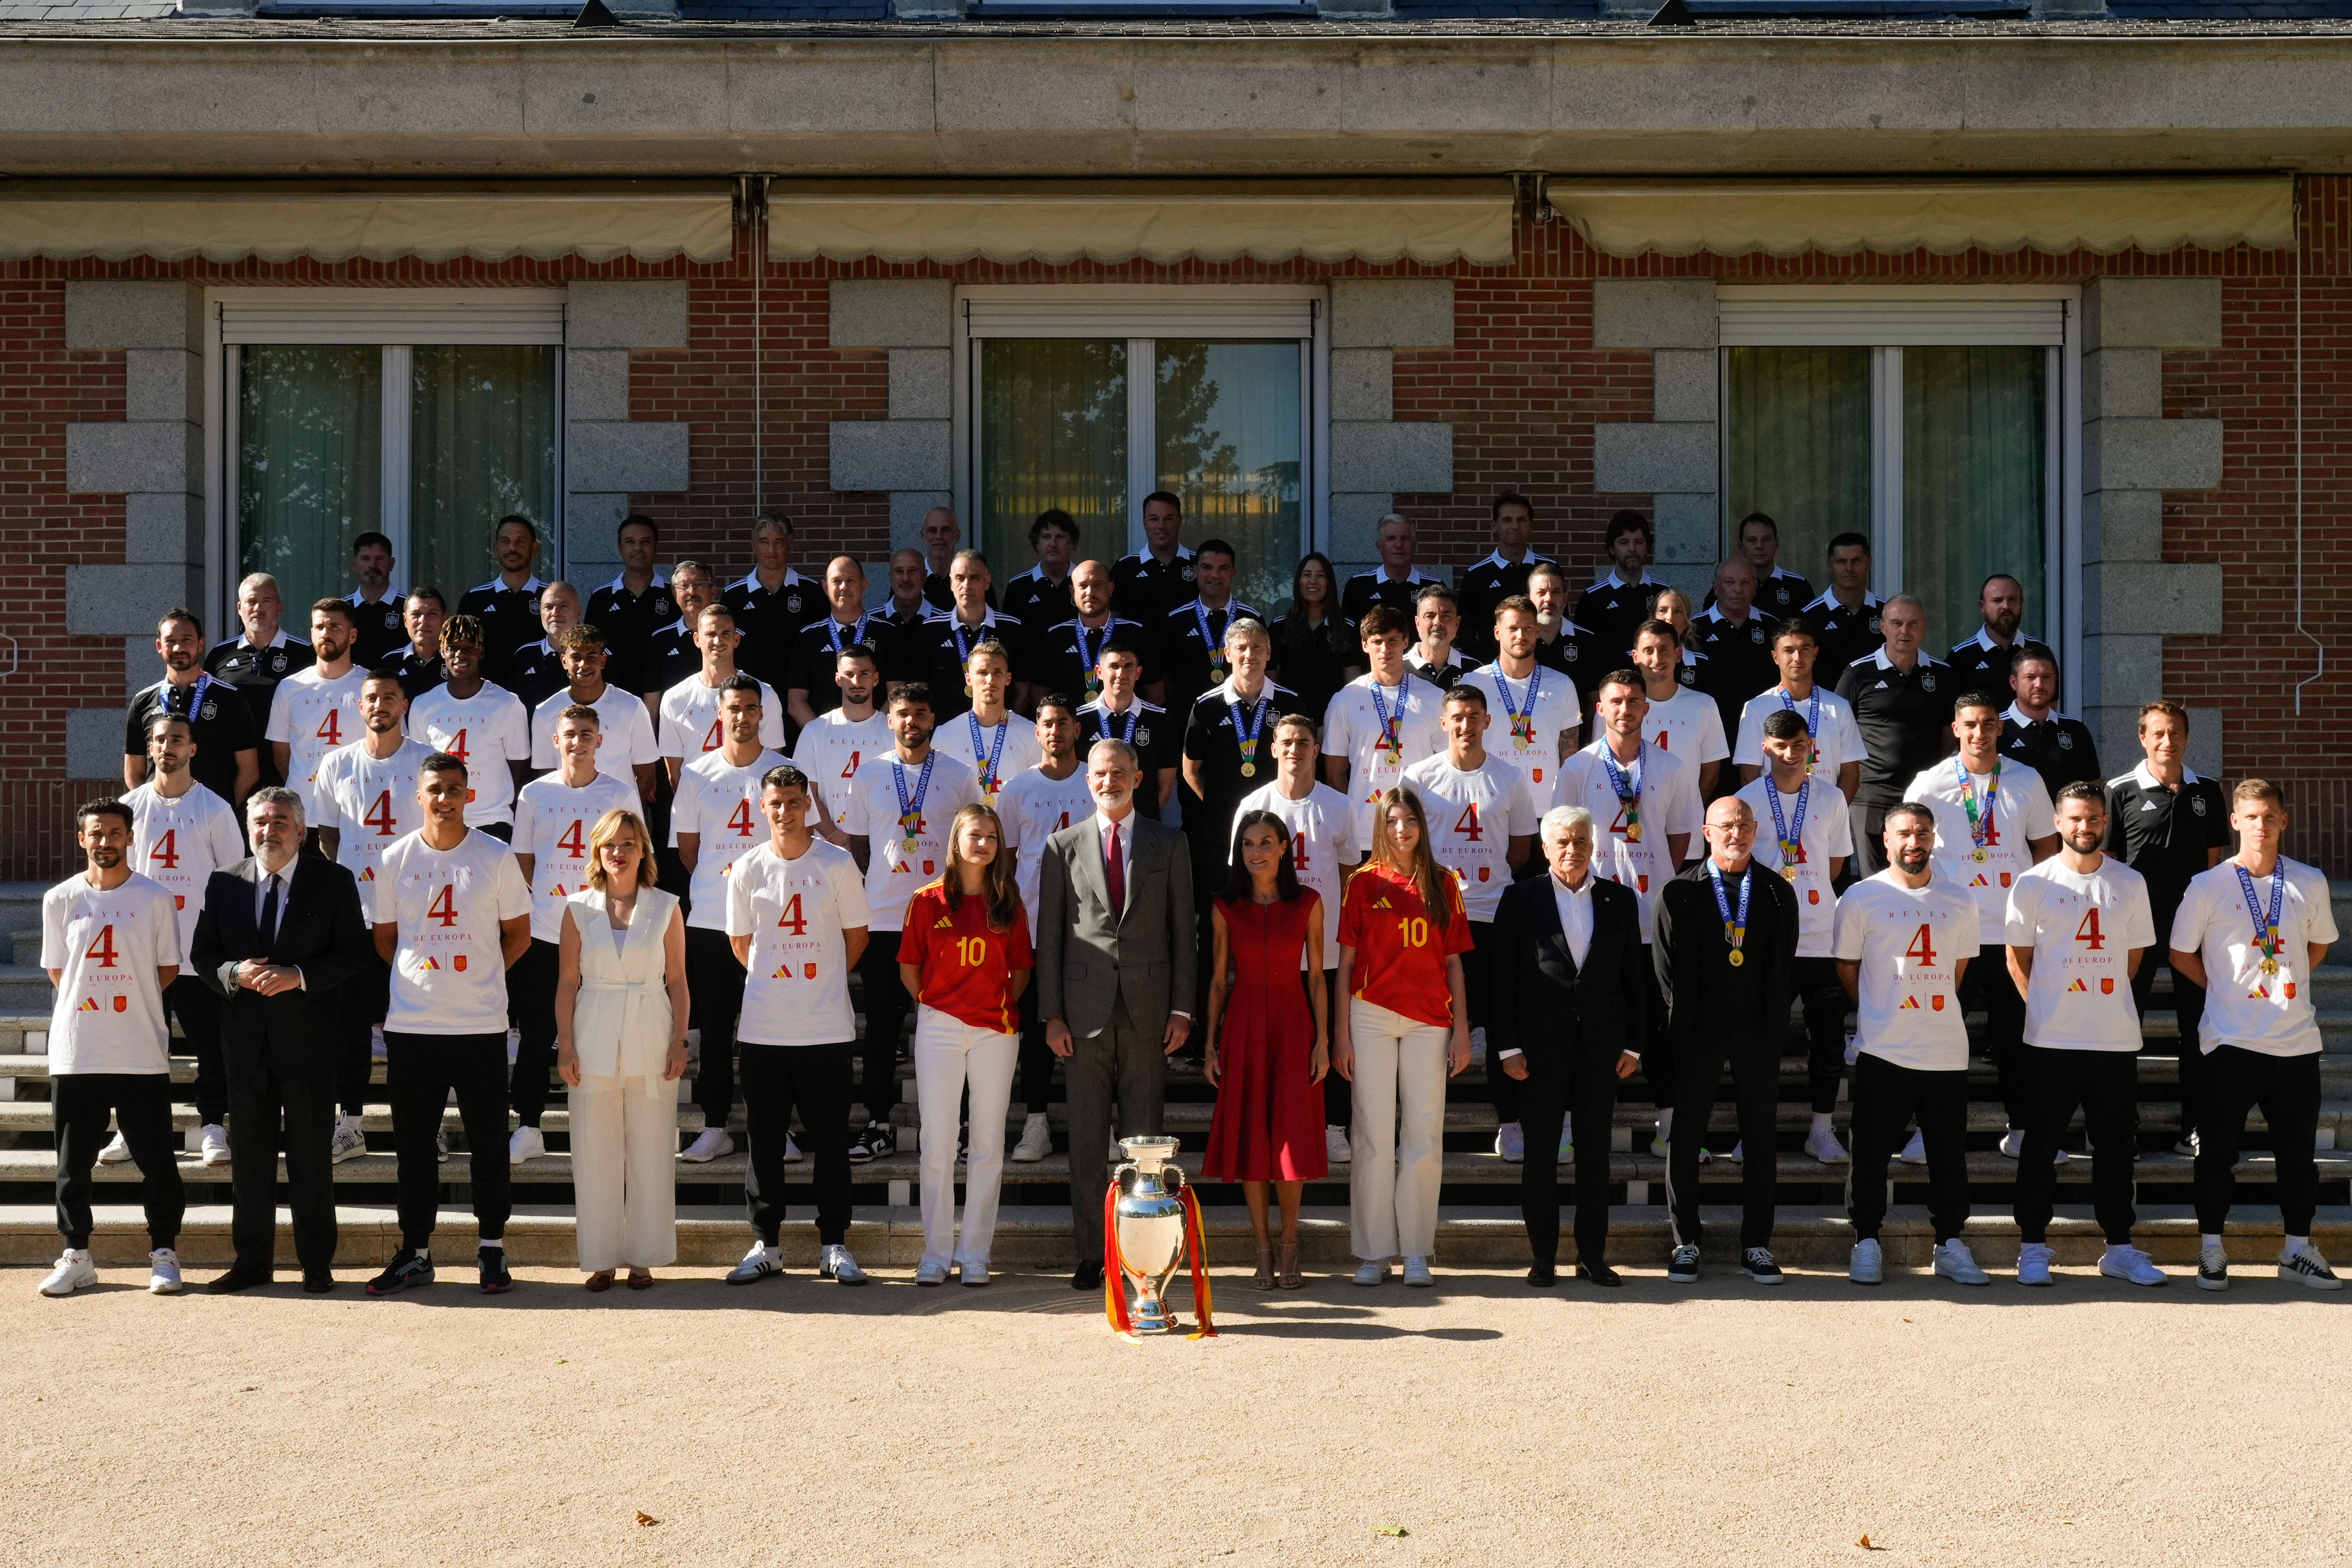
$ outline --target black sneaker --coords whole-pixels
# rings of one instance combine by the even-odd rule
[[[367,1285],[367,1292],[373,1296],[389,1296],[415,1286],[428,1285],[434,1281],[435,1271],[429,1258],[412,1248],[403,1247],[394,1256],[385,1269]]]
[[[2197,1279],[2200,1289],[2214,1291],[2227,1290],[2230,1285],[2229,1264],[2226,1251],[2219,1247],[2200,1248]]]
[[[1694,1244],[1685,1244],[1673,1248],[1667,1276],[1668,1281],[1675,1283],[1694,1283],[1698,1278],[1701,1256],[1699,1247]]]
[[[1743,1266],[1748,1277],[1756,1283],[1766,1285],[1779,1285],[1784,1282],[1783,1272],[1768,1249],[1760,1247],[1746,1248],[1743,1254]]]
[[[848,1158],[852,1163],[866,1163],[879,1157],[893,1154],[896,1149],[895,1131],[888,1125],[870,1121],[852,1142],[848,1152]]]
[[[504,1293],[512,1288],[513,1282],[508,1268],[504,1247],[485,1246],[478,1250],[479,1289],[483,1294],[491,1295]]]

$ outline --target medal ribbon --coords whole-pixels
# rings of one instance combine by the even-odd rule
[[[1082,621],[1072,623],[1077,652],[1083,666],[1082,678],[1090,687],[1097,683],[1097,668],[1099,661],[1099,648],[1089,648],[1087,641],[1087,629]],[[1102,644],[1106,645],[1112,631],[1113,622],[1108,618],[1100,631]]]
[[[2253,946],[2275,965],[2282,946],[2279,931],[2285,879],[2283,867],[2274,867],[2272,880],[2271,899],[2267,918],[2263,914],[2253,879],[2242,864],[2235,868],[2249,911],[2254,921]]]
[[[1965,763],[1956,758],[1956,768],[1958,776],[1962,803],[1969,822],[1972,843],[1980,851],[1987,847],[1987,836],[1993,828],[2001,761],[1997,756],[1990,774],[1980,815],[1971,778]]]
[[[967,641],[967,632],[962,623],[951,612],[948,617],[958,651],[960,665],[968,666],[971,649],[980,640],[986,640],[992,626],[985,618],[980,627],[971,634],[973,641]]]
[[[1542,666],[1535,666],[1528,681],[1526,705],[1524,712],[1513,704],[1509,688],[1509,678],[1503,673],[1498,663],[1495,670],[1498,692],[1509,720],[1511,733],[1531,743],[1534,738],[1533,721],[1537,707]]]
[[[1255,766],[1264,726],[1271,705],[1271,691],[1261,694],[1255,706],[1255,710],[1245,728],[1244,721],[1244,705],[1237,700],[1228,704],[1233,715],[1242,763],[1245,766]]]
[[[918,838],[922,808],[937,752],[932,752],[926,755],[910,801],[906,780],[906,763],[894,758],[893,776],[898,800],[901,809],[898,820],[906,844],[912,847]]]
[[[1794,827],[1793,832],[1785,820],[1780,790],[1768,780],[1767,795],[1775,822],[1776,835],[1784,865],[1793,867],[1800,865],[1803,858],[1801,843],[1808,805],[1810,780],[1801,783],[1793,813]]]
[[[1716,900],[1724,923],[1725,939],[1736,958],[1741,954],[1748,915],[1753,869],[1752,865],[1741,874],[1739,899],[1736,918],[1725,885],[1722,872],[1711,855],[1706,862]]]
[[[1406,685],[1401,684],[1398,689],[1398,702],[1395,716],[1391,715],[1382,695],[1382,688],[1375,679],[1370,689],[1381,724],[1381,735],[1375,744],[1375,750],[1386,749],[1401,763],[1402,746],[1401,723],[1406,710],[1407,701]]]
[[[868,623],[871,617],[870,613],[861,612],[856,626],[845,639],[840,622],[829,616],[825,623],[832,651],[837,656],[845,643],[864,643]]]
[[[1646,742],[1644,741],[1631,769],[1622,769],[1605,744],[1601,747],[1601,756],[1628,826],[1638,831],[1640,825],[1640,795],[1643,765],[1646,755]]]
[[[177,689],[166,682],[164,710],[168,714],[193,721],[200,709],[207,688],[212,684],[218,683],[208,674],[200,674],[198,680],[189,689],[191,693],[184,711],[174,711],[171,698],[172,691]]]
[[[1124,731],[1118,738],[1131,746],[1139,719],[1140,708],[1139,704],[1128,710]],[[1108,734],[1113,716],[1107,708],[1097,708],[1102,721],[1104,733]]]
[[[1804,712],[1810,741],[1810,747],[1807,766],[1809,774],[1819,760],[1819,718],[1821,700],[1820,688],[1816,683]],[[1783,687],[1776,689],[1781,700],[1784,710],[1796,710],[1797,706]]]
[[[1197,597],[1191,606],[1201,631],[1206,657],[1213,669],[1222,672],[1225,667],[1223,656],[1222,635],[1213,636],[1210,626],[1211,612]],[[1225,611],[1213,612],[1230,620],[1230,608]]]
[[[1009,717],[997,726],[992,748],[986,749],[986,762],[980,773],[979,784],[984,794],[992,801],[1001,787],[998,770],[1009,726]],[[983,752],[983,730],[973,712],[967,710],[966,717],[971,730],[974,758],[977,763]]]

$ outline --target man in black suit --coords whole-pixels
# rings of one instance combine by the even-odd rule
[[[1639,1070],[1649,1003],[1637,899],[1630,889],[1591,873],[1594,823],[1586,808],[1563,806],[1547,812],[1539,828],[1549,875],[1518,880],[1504,893],[1492,930],[1496,949],[1489,977],[1496,989],[1487,1036],[1502,1071],[1521,1082],[1521,1120],[1528,1131],[1520,1200],[1534,1261],[1527,1278],[1531,1286],[1553,1285],[1559,1234],[1558,1162],[1569,1139],[1551,1136],[1570,1110],[1583,1137],[1574,1151],[1578,1276],[1612,1288],[1622,1282],[1604,1259],[1609,1221],[1610,1141],[1616,1081]]]
[[[272,1281],[278,1131],[282,1116],[289,1204],[305,1291],[331,1290],[337,1237],[329,1148],[337,1103],[335,1064],[337,988],[358,971],[373,947],[351,872],[321,857],[299,853],[306,829],[300,796],[282,787],[256,790],[247,805],[251,857],[210,877],[191,952],[196,974],[225,997],[219,1025],[229,1084],[235,1264],[206,1287],[210,1293],[229,1293]]]

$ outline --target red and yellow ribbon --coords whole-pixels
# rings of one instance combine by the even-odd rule
[[[1116,1206],[1119,1187],[1115,1180],[1107,1188],[1104,1205],[1104,1273],[1106,1317],[1112,1331],[1122,1338],[1132,1340],[1136,1337],[1124,1288],[1122,1257],[1118,1237]],[[1185,1211],[1186,1240],[1198,1326],[1187,1338],[1195,1339],[1219,1337],[1213,1325],[1211,1285],[1206,1261],[1205,1237],[1199,1200],[1188,1183],[1179,1193]]]

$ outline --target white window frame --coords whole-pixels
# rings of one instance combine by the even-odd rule
[[[1297,337],[1302,345],[1300,553],[1325,547],[1329,510],[1328,397],[1328,290],[1322,285],[975,285],[956,289],[952,344],[954,502],[961,516],[976,519],[982,456],[976,417],[979,356],[971,351],[975,338],[1126,338],[1129,342],[1129,514],[1126,541],[1110,557],[1142,550],[1141,501],[1159,486],[1152,442],[1131,437],[1152,427],[1154,414],[1154,376],[1136,374],[1136,366],[1153,363],[1143,345],[1161,338],[1259,340]]]
[[[205,297],[205,513],[207,599],[221,626],[235,626],[235,570],[241,554],[236,497],[239,401],[235,393],[244,342],[379,345],[383,352],[380,528],[394,543],[394,592],[405,592],[404,563],[409,559],[409,402],[393,392],[408,384],[411,351],[415,344],[480,343],[553,346],[558,349],[555,382],[557,439],[554,516],[547,519],[550,569],[560,574],[563,568],[565,382],[563,358],[565,290],[559,289],[208,288]],[[454,596],[470,584],[450,584],[443,588]]]
[[[2078,691],[2083,648],[2081,289],[2071,285],[1857,286],[1726,286],[1718,289],[1719,508],[1727,536],[1730,457],[1728,351],[1742,346],[1866,346],[1872,350],[1874,592],[1885,595],[1903,588],[1902,374],[1904,346],[2040,344],[2049,354],[2045,418],[2046,450],[2053,457],[2045,468],[2044,605],[2028,607],[2028,626],[2061,652],[2067,686]]]

